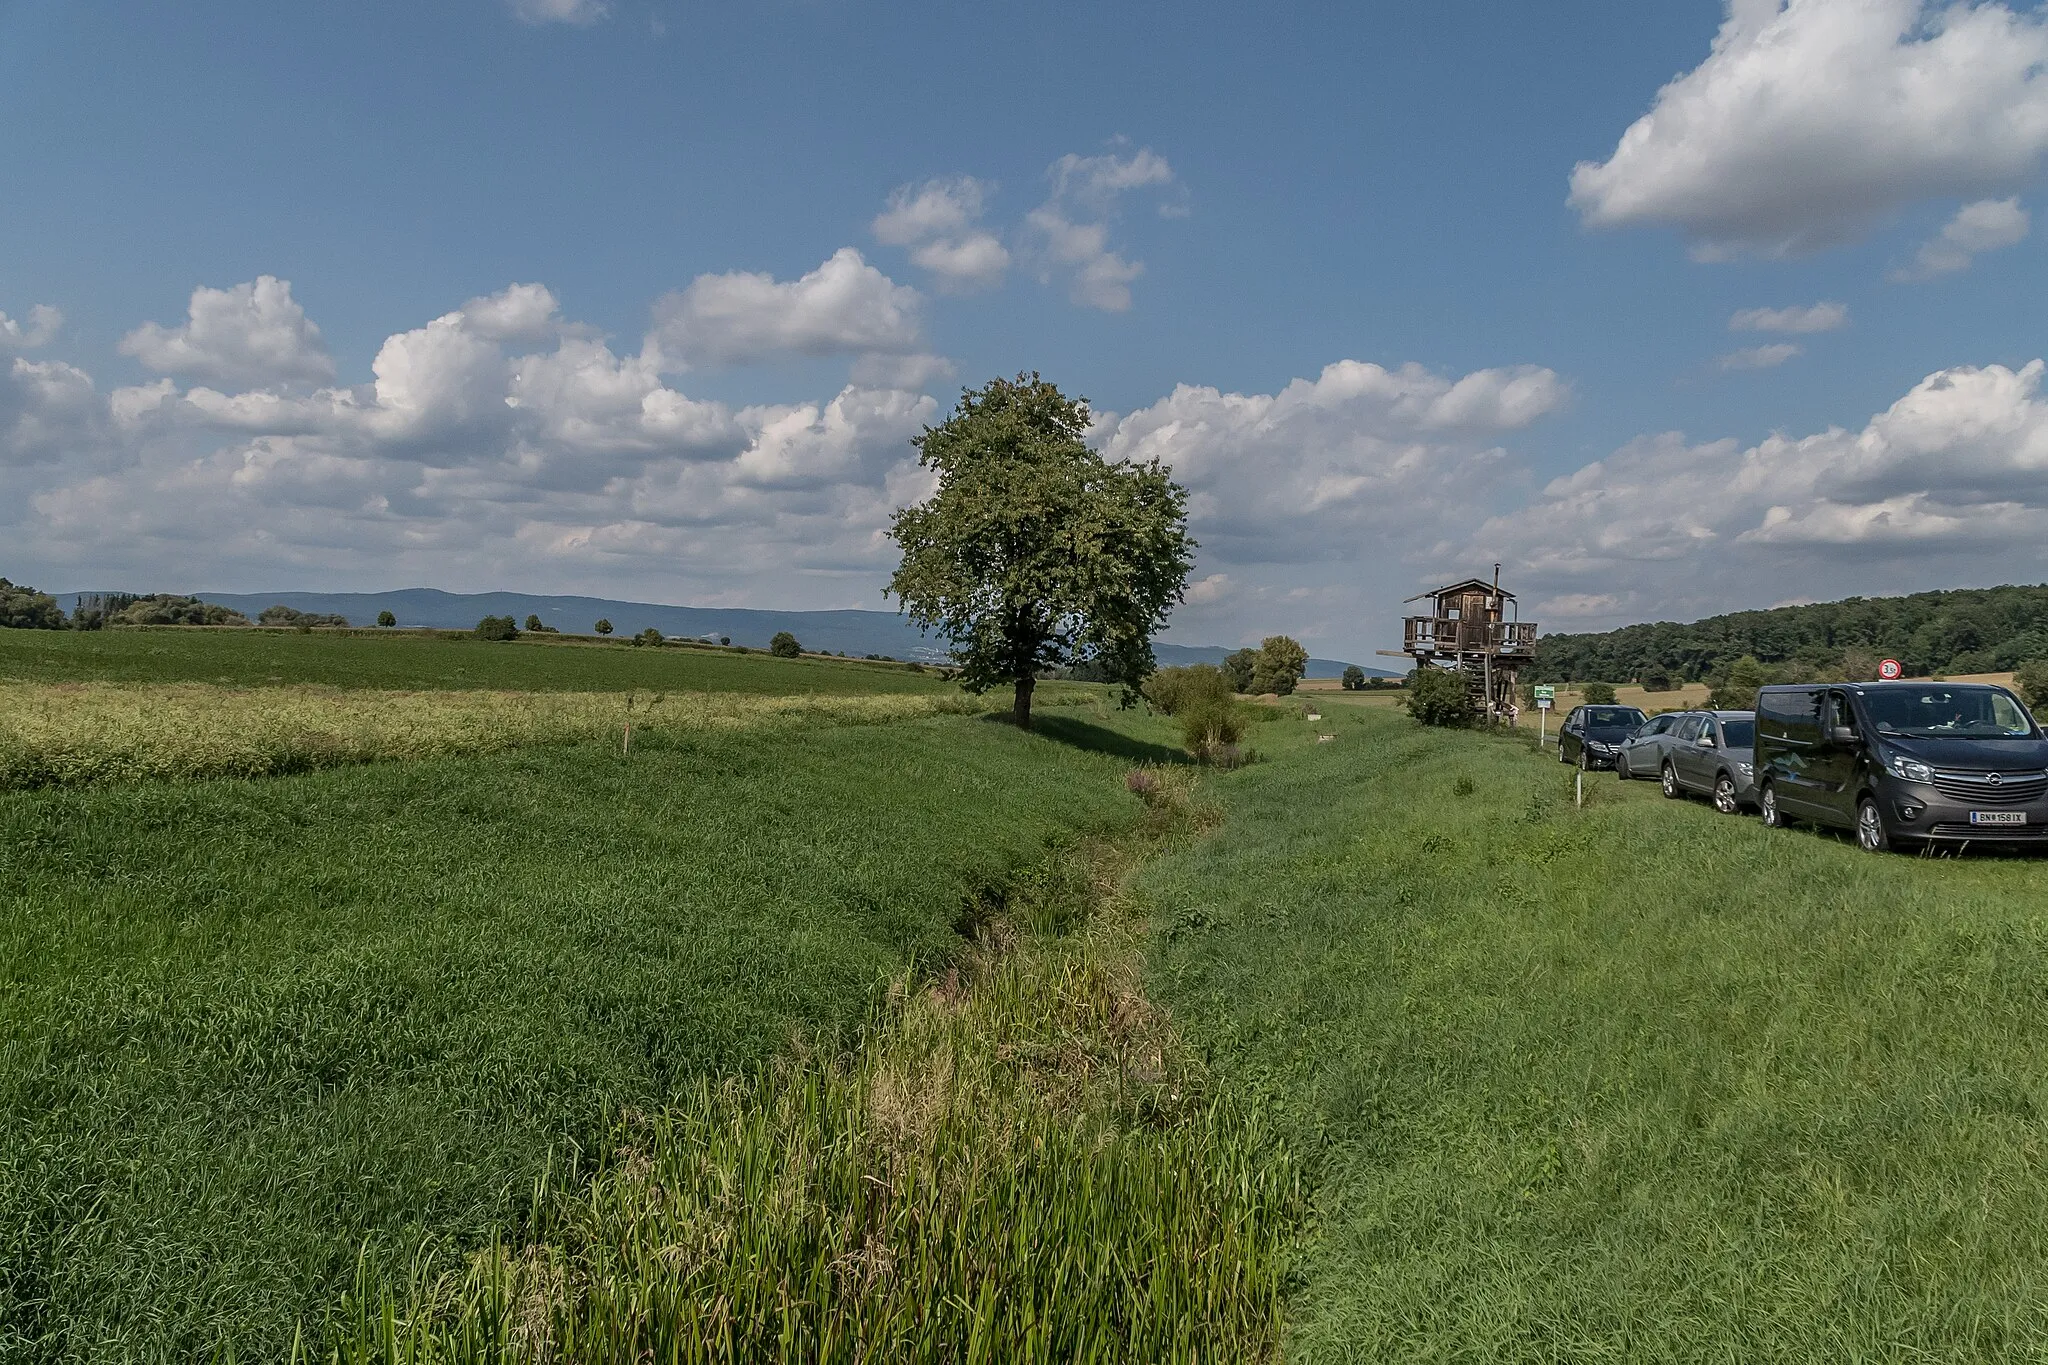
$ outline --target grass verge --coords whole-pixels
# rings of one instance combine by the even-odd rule
[[[2037,860],[1874,858],[1827,834],[1775,831],[1603,775],[1587,780],[1591,804],[1574,809],[1570,773],[1508,740],[1420,729],[1403,716],[1363,708],[1326,714],[1327,745],[1272,738],[1276,758],[1218,787],[1229,818],[1216,837],[1165,857],[1143,879],[1160,904],[1152,986],[1225,1083],[1262,1100],[1317,1169],[1319,1238],[1294,1305],[1290,1357],[1320,1361],[1821,1361],[2042,1360],[2048,1346],[2048,899]]]
[[[568,1170],[537,1198],[528,1241],[420,1263],[397,1289],[359,1280],[326,1359],[337,1362],[662,1361],[1263,1361],[1275,1352],[1287,1244],[1300,1210],[1299,1182],[1269,1127],[1212,1094],[1141,987],[1142,923],[1123,886],[1144,853],[1187,840],[1204,820],[1184,770],[1150,777],[1147,817],[1134,837],[1090,844],[979,903],[974,945],[935,982],[903,988],[858,1054],[789,1057],[752,1079],[700,1083],[669,1109],[624,1121],[595,1173]]]

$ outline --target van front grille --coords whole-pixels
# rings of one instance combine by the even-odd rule
[[[1947,797],[1985,804],[2008,804],[2031,801],[2048,792],[2048,771],[1998,772],[1936,770],[1934,786]]]

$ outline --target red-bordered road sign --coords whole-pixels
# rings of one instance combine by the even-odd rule
[[[1903,672],[1902,665],[1895,659],[1886,658],[1879,665],[1880,678],[1886,680],[1896,680],[1900,678]]]

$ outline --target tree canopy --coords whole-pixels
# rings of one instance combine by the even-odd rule
[[[915,623],[950,639],[963,686],[976,693],[1007,683],[1014,687],[1013,717],[1028,729],[1035,678],[1045,670],[1093,660],[1131,703],[1155,665],[1150,638],[1183,595],[1195,544],[1186,531],[1186,493],[1158,463],[1110,462],[1086,444],[1089,408],[1033,372],[964,392],[952,416],[914,439],[922,464],[937,475],[939,488],[929,500],[898,512],[891,531],[904,556],[888,587]]]
[[[769,649],[771,655],[783,658],[799,658],[803,650],[796,637],[789,631],[779,631],[771,638]]]
[[[1264,638],[1254,657],[1250,692],[1290,695],[1305,672],[1309,657],[1304,647],[1290,637],[1281,635]]]
[[[1537,682],[1597,678],[1622,680],[1652,677],[1706,680],[1722,675],[1746,655],[1787,676],[1875,677],[1875,663],[1885,657],[1899,658],[1908,674],[1961,674],[2007,670],[2033,659],[2048,658],[2048,585],[1929,592],[1894,598],[1862,598],[1721,615],[1686,624],[1666,622],[1633,625],[1602,633],[1545,635],[1539,642],[1536,665],[1523,676]]]
[[[137,599],[109,617],[108,623],[134,625],[223,625],[248,626],[249,619],[239,611],[193,598],[167,594],[152,594]]]
[[[0,628],[37,629],[63,629],[67,624],[63,613],[54,598],[31,587],[16,585],[0,577]]]

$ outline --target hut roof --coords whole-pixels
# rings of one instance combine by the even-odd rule
[[[1498,596],[1504,599],[1515,599],[1516,595],[1508,590],[1496,587],[1491,581],[1474,578],[1452,583],[1417,595],[1404,601],[1411,602],[1475,592]]]

